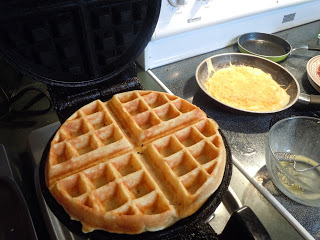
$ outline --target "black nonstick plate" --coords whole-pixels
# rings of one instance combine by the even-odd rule
[[[82,86],[106,81],[110,82],[113,76],[127,68],[129,64],[136,59],[150,41],[158,20],[161,4],[161,0],[86,0],[44,1],[25,0],[21,1],[0,1],[0,56],[23,74],[28,76],[35,80],[43,82],[49,85],[62,86]]]
[[[207,222],[208,218],[213,214],[215,210],[221,202],[227,190],[230,183],[232,172],[232,158],[231,151],[226,138],[220,129],[219,131],[224,141],[226,152],[226,163],[225,170],[222,182],[218,188],[209,198],[197,212],[186,218],[180,220],[173,225],[163,230],[152,232],[145,232],[140,234],[132,235],[112,233],[100,230],[96,230],[90,233],[83,233],[81,224],[79,221],[71,220],[70,217],[64,209],[55,199],[51,194],[46,185],[45,178],[45,165],[53,136],[48,143],[43,153],[39,168],[39,175],[41,191],[46,202],[50,209],[59,220],[61,222],[74,234],[84,239],[98,240],[106,239],[110,240],[129,239],[142,239],[146,240],[151,239],[206,239],[210,236],[210,239],[218,239],[217,235]]]

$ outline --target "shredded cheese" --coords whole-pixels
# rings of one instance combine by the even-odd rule
[[[286,92],[277,82],[273,80],[271,75],[264,72],[260,69],[246,66],[232,66],[225,68],[216,71],[211,78],[209,78],[205,84],[205,86],[210,94],[215,98],[223,103],[239,109],[253,111],[266,112],[279,110],[283,108],[289,103],[290,97]]]

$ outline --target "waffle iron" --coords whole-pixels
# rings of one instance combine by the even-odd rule
[[[137,74],[135,60],[143,50],[149,42],[157,24],[161,6],[161,0],[62,0],[56,1],[40,0],[14,0],[0,3],[0,57],[10,64],[24,75],[45,84],[50,94],[54,108],[61,123],[79,108],[96,99],[107,101],[115,94],[125,91],[142,89]],[[238,210],[231,217],[224,231],[218,236],[207,222],[210,217],[221,202],[229,186],[232,173],[232,159],[230,149],[224,136],[223,138],[227,149],[227,162],[223,181],[219,188],[195,214],[179,221],[167,229],[157,232],[149,232],[136,235],[130,235],[114,234],[103,231],[97,231],[87,234],[82,233],[80,223],[71,220],[64,210],[55,200],[46,187],[44,180],[44,164],[50,145],[50,140],[43,154],[39,169],[40,183],[43,195],[49,207],[59,220],[72,232],[84,239],[192,239],[231,239],[235,237],[239,239],[271,239],[261,223],[250,209],[246,207]]]
[[[84,239],[93,239],[100,240],[107,239],[111,240],[134,239],[141,239],[145,240],[158,239],[168,240],[173,239],[207,239],[210,235],[210,239],[220,239],[211,227],[207,221],[221,202],[230,183],[232,172],[232,160],[230,148],[221,130],[220,133],[223,138],[224,143],[226,147],[226,154],[227,158],[224,176],[221,184],[217,190],[214,193],[196,213],[186,218],[180,220],[172,226],[160,231],[152,232],[147,232],[135,235],[109,233],[104,231],[98,230],[86,234],[82,232],[82,226],[79,221],[71,220],[69,216],[62,207],[51,194],[46,185],[45,178],[45,165],[50,148],[50,140],[44,150],[39,167],[39,176],[41,192],[46,202],[50,209],[55,215],[71,232]],[[235,224],[235,227],[239,228],[239,225]],[[233,232],[236,232],[234,228]]]

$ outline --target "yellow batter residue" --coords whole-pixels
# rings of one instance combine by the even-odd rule
[[[273,80],[271,75],[264,72],[260,69],[246,66],[232,66],[221,69],[215,72],[212,77],[208,79],[205,85],[209,93],[218,100],[230,106],[244,110],[264,112],[279,110],[283,108],[289,103],[290,97],[280,85]]]

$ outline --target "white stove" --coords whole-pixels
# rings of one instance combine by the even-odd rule
[[[162,0],[161,10],[157,26],[151,40],[143,52],[138,59],[138,63],[146,70],[151,69],[191,57],[219,49],[234,44],[239,36],[248,32],[258,32],[273,33],[314,21],[319,19],[320,5],[320,0],[244,0],[240,1],[230,0]]]

